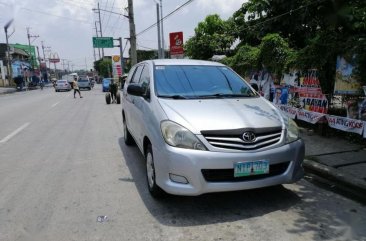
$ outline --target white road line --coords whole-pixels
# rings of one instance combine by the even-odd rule
[[[59,104],[61,102],[58,102],[54,104],[50,107],[52,108]]]
[[[29,122],[24,124],[23,125],[4,138],[1,141],[0,139],[0,144],[3,143],[4,143],[8,141],[24,129],[29,125],[31,124]]]

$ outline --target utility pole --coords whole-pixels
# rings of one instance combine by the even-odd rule
[[[161,34],[162,50],[162,56],[161,56],[163,60],[165,57],[165,50],[164,35],[163,19],[163,13],[162,0],[160,0],[160,14],[161,30]]]
[[[136,35],[134,19],[133,0],[128,0],[128,12],[129,20],[130,36],[131,54],[131,64],[134,65],[137,63],[137,59],[136,42]]]
[[[96,37],[98,37],[98,32],[97,25],[97,21],[95,21],[95,27],[96,33]],[[99,47],[98,49],[99,55],[99,59],[101,59],[101,52]]]
[[[100,11],[100,6],[98,1],[98,14],[99,20],[100,32],[100,36],[103,37],[102,28],[101,20]],[[102,56],[104,59],[104,48],[102,48]]]
[[[34,63],[33,56],[31,52],[31,44],[30,39],[33,38],[37,38],[40,36],[36,35],[31,35],[29,29],[30,31],[30,27],[25,28],[27,29],[27,35],[29,47],[29,57],[30,55],[32,69],[34,69]]]
[[[87,65],[87,61],[85,56],[85,68],[87,72],[88,70]]]
[[[11,19],[4,27],[4,29],[6,37],[6,51],[7,69],[7,73],[8,85],[10,85],[12,77],[12,71],[10,67],[10,63],[11,59],[10,54],[10,50],[8,40],[9,39],[8,32],[7,30],[13,21],[13,19]],[[4,87],[6,86],[4,80]]]
[[[157,28],[158,44],[158,58],[161,59],[162,57],[161,44],[161,40],[160,23],[160,19],[159,8],[159,4],[160,3],[156,2],[157,18]]]

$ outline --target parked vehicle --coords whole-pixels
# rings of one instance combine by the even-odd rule
[[[55,86],[55,90],[56,92],[63,91],[69,91],[71,90],[71,86],[68,82],[67,80],[59,80],[57,81],[56,82]]]
[[[295,182],[303,177],[304,144],[299,135],[298,127],[294,121],[285,116],[269,102],[260,96],[243,79],[227,66],[214,62],[191,60],[152,60],[141,62],[132,68],[125,84],[122,97],[122,115],[125,143],[129,145],[136,143],[146,160],[146,177],[149,191],[154,196],[158,196],[164,191],[171,194],[184,195],[199,195],[204,193],[230,191],[257,188]]]

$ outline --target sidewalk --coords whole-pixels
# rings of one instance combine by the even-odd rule
[[[304,167],[306,171],[333,182],[338,188],[346,190],[366,199],[366,150],[365,146],[351,143],[347,140],[337,137],[324,137],[304,128],[300,128],[301,136],[305,142],[305,154]]]
[[[5,94],[13,93],[16,92],[16,91],[15,87],[0,87],[0,95]]]

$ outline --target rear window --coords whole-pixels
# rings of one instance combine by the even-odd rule
[[[57,81],[57,83],[64,84],[62,83],[66,83],[66,81]]]
[[[105,79],[104,78],[103,83],[108,84],[110,83],[110,79]]]
[[[77,82],[88,82],[88,80],[86,79],[81,79]]]

